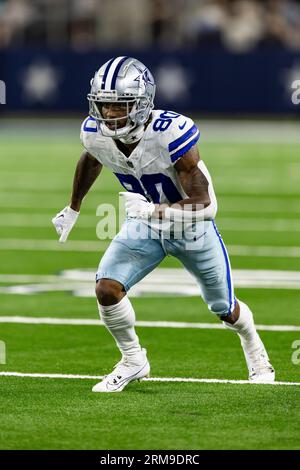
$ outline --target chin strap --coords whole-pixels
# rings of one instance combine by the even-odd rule
[[[144,131],[144,124],[137,127],[125,136],[119,138],[120,141],[125,144],[130,144],[134,143],[138,141],[143,137]]]

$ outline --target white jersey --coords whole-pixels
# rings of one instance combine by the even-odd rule
[[[153,110],[152,119],[145,131],[142,138],[129,157],[125,156],[112,138],[104,137],[98,129],[96,121],[91,117],[87,117],[82,124],[81,133],[81,140],[85,149],[102,164],[112,170],[126,190],[140,193],[155,203],[173,203],[188,197],[181,185],[174,165],[199,139],[200,133],[192,119],[180,114],[171,111]],[[213,192],[210,176],[202,160],[198,166],[208,179]]]

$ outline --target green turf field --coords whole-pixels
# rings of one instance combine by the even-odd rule
[[[33,318],[98,320],[95,298],[75,296],[68,290],[52,290],[23,295],[4,292],[7,287],[48,284],[64,269],[95,269],[108,242],[97,240],[95,229],[97,223],[96,208],[102,202],[117,204],[120,185],[105,169],[84,203],[78,223],[65,246],[60,246],[49,220],[68,203],[74,168],[81,149],[77,133],[78,122],[72,120],[68,126],[35,127],[18,121],[15,133],[12,125],[0,130],[0,234],[0,316],[12,318],[0,322],[0,339],[6,346],[6,364],[0,364],[0,372],[17,372],[24,376],[1,376],[0,449],[300,449],[299,385],[255,385],[235,383],[179,382],[147,380],[130,384],[122,394],[92,394],[91,387],[120,359],[110,334],[101,326],[76,324],[34,324]],[[262,270],[300,272],[300,186],[299,142],[276,139],[238,139],[232,134],[223,140],[201,137],[200,152],[212,175],[219,204],[216,222],[228,247],[233,270]],[[158,327],[154,323],[148,327],[138,326],[137,332],[148,351],[152,378],[177,378],[246,380],[247,372],[241,348],[236,335],[222,329]],[[235,294],[251,306],[258,325],[285,325],[299,327],[300,282],[289,288],[260,288],[238,287]],[[159,321],[218,324],[198,296],[178,296],[132,297],[138,321]],[[300,383],[300,356],[293,345],[300,340],[300,330],[260,331],[277,373],[276,381]],[[180,268],[178,261],[169,257],[162,263],[161,268]],[[28,324],[22,323],[14,317],[29,317]],[[45,374],[51,377],[31,377],[24,374]]]

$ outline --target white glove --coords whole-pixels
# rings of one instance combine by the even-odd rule
[[[52,222],[54,225],[57,233],[60,235],[59,242],[64,243],[67,239],[70,232],[76,222],[77,219],[79,215],[79,212],[77,212],[71,208],[72,207],[67,206],[55,216],[52,220]]]
[[[137,218],[147,219],[151,217],[151,216],[155,210],[155,206],[153,202],[148,202],[146,198],[142,195],[138,193],[126,192],[120,192],[119,195],[125,198],[125,208],[127,216]]]

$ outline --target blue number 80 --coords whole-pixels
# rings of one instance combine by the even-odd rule
[[[159,118],[155,120],[154,124],[153,125],[153,130],[156,131],[163,131],[167,130],[172,122],[172,119],[177,118],[181,115],[180,114],[170,111],[163,111],[165,112],[161,113]]]

